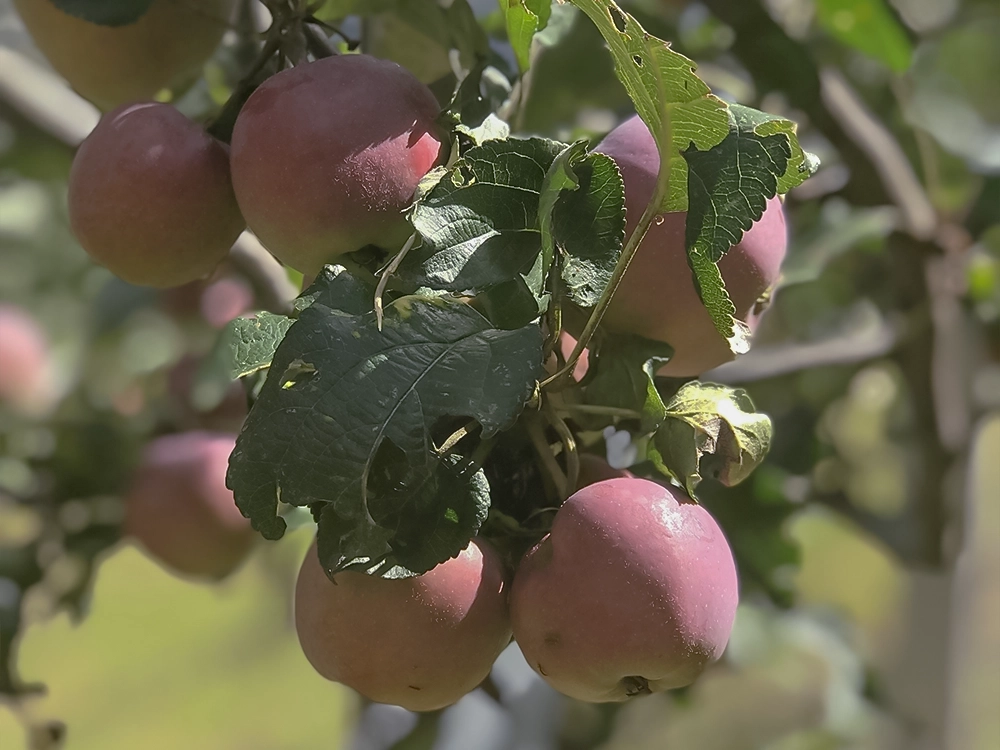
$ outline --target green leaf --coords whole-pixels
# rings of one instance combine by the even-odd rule
[[[540,192],[538,214],[541,239],[541,253],[542,259],[539,265],[539,288],[544,287],[544,282],[555,256],[555,240],[553,226],[553,215],[557,202],[564,191],[576,191],[580,183],[574,167],[586,157],[587,141],[578,141],[564,148],[555,158],[550,165],[543,180]]]
[[[718,330],[729,341],[733,352],[743,353],[749,349],[749,329],[734,317],[736,310],[728,295],[717,264],[724,255],[763,214],[769,199],[799,184],[816,170],[816,158],[804,153],[798,143],[793,122],[738,105],[733,105],[728,109],[729,133],[723,141],[706,151],[693,146],[684,152],[683,157],[688,163],[688,188],[689,208],[686,221],[686,248],[696,287]]]
[[[692,497],[704,476],[710,476],[727,486],[734,486],[749,476],[765,457],[770,447],[772,428],[769,416],[756,412],[748,394],[742,390],[716,384],[693,381],[684,385],[665,407],[665,416],[649,446],[649,457],[660,470],[681,482]]]
[[[116,27],[125,26],[136,22],[146,14],[152,4],[153,0],[50,0],[58,9],[68,14],[86,21],[103,26]]]
[[[252,318],[236,318],[227,325],[222,337],[230,353],[230,371],[231,379],[242,378],[269,367],[275,351],[286,333],[294,322],[291,318],[266,312],[259,312]]]
[[[374,309],[374,293],[368,286],[350,274],[343,265],[327,265],[321,270],[312,283],[295,301],[293,305],[296,315],[313,304],[319,304],[359,316]]]
[[[820,24],[829,34],[842,43],[883,62],[896,73],[902,73],[909,68],[913,53],[912,46],[905,30],[882,0],[816,0],[817,15]]]
[[[565,294],[577,305],[587,308],[595,306],[607,287],[622,251],[625,229],[624,185],[618,167],[609,156],[591,152],[574,168],[580,186],[575,190],[562,193],[555,207],[554,218],[554,234],[563,258],[561,268]]]
[[[643,429],[647,432],[655,430],[665,417],[665,407],[654,383],[654,377],[657,370],[669,361],[674,351],[668,344],[634,335],[623,334],[609,337],[602,341],[593,364],[596,374],[585,390],[585,401],[590,404],[632,410],[642,415]]]
[[[399,269],[400,278],[413,284],[451,291],[478,291],[512,279],[530,269],[540,249],[540,234],[538,218],[539,199],[546,174],[553,160],[565,146],[554,141],[533,138],[488,141],[467,151],[435,186],[417,202],[412,215],[412,223],[423,239],[423,245],[408,256]]]
[[[535,34],[545,28],[551,13],[551,0],[500,0],[500,8],[504,15],[509,41],[514,51],[521,73],[527,71],[530,65],[530,54],[531,44]]]
[[[281,537],[285,522],[277,516],[278,501],[300,506],[330,503],[335,536],[347,538],[338,556],[357,564],[381,559],[385,553],[384,544],[395,545],[409,529],[381,526],[403,513],[397,487],[412,488],[420,517],[439,521],[454,498],[432,491],[441,463],[435,453],[433,431],[442,417],[460,417],[478,421],[484,438],[512,425],[532,393],[542,372],[542,334],[537,324],[512,331],[498,330],[470,306],[441,298],[408,296],[387,304],[382,330],[378,331],[374,313],[354,314],[317,301],[303,311],[278,348],[265,383],[239,437],[230,462],[228,481],[241,510],[267,539]],[[410,560],[420,560],[427,550],[415,550]],[[479,497],[474,481],[468,478],[473,496]],[[341,549],[325,539],[323,549]],[[357,544],[370,544],[372,549],[360,549]]]
[[[669,160],[669,190],[663,206],[663,211],[682,211],[687,209],[687,165],[680,154],[693,144],[700,150],[708,150],[723,140],[728,132],[726,104],[711,93],[709,87],[695,75],[695,62],[671,49],[667,43],[647,33],[637,20],[609,0],[570,0],[586,14],[605,38],[615,64],[615,70],[643,120],[656,140],[661,157]]]

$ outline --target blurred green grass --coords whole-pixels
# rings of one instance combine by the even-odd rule
[[[290,601],[297,565],[311,538],[303,529],[277,545],[264,545],[238,573],[218,587],[190,583],[169,575],[133,546],[121,546],[102,564],[88,617],[76,627],[65,614],[30,627],[20,648],[23,679],[48,683],[48,695],[25,706],[33,722],[54,717],[69,725],[65,750],[309,750],[342,747],[346,728],[352,724],[353,694],[322,679],[312,670],[299,649],[290,618]],[[27,740],[9,707],[0,706],[0,746],[5,750],[28,748]]]

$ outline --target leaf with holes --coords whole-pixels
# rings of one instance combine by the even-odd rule
[[[533,393],[542,370],[542,333],[536,324],[512,331],[498,330],[468,305],[440,298],[408,296],[387,304],[381,332],[373,312],[354,314],[317,301],[302,312],[277,349],[267,379],[239,437],[230,464],[228,483],[242,512],[266,538],[279,538],[286,524],[276,513],[279,501],[305,507],[328,503],[340,524],[354,524],[369,541],[378,538],[379,519],[394,517],[384,506],[386,496],[398,494],[398,487],[427,489],[441,466],[434,447],[439,421],[449,416],[476,420],[485,438],[512,425]],[[351,558],[377,560],[385,553],[380,547],[365,555],[349,546]],[[436,496],[427,513],[445,512],[449,498]],[[391,528],[386,542],[391,545],[398,533]]]
[[[697,289],[718,330],[729,341],[734,352],[743,353],[749,348],[749,329],[740,321],[734,319],[735,309],[727,293],[717,264],[728,250],[739,242],[744,234],[763,214],[769,199],[796,186],[809,177],[817,167],[816,158],[802,150],[795,135],[793,122],[738,105],[729,108],[729,133],[723,141],[705,152],[693,146],[682,154],[688,165],[688,192],[690,207],[687,214],[685,242]]]
[[[684,385],[666,406],[663,420],[650,444],[648,458],[664,473],[672,476],[684,485],[690,495],[695,497],[695,489],[705,475],[710,476],[727,486],[733,486],[744,480],[763,460],[770,448],[772,425],[768,416],[757,412],[746,391],[716,384],[693,381]]]
[[[638,21],[609,0],[570,0],[590,18],[607,42],[618,76],[633,102],[637,112],[646,124],[656,140],[659,151],[669,159],[669,187],[663,207],[663,211],[682,211],[688,208],[687,184],[687,164],[679,154],[693,144],[702,150],[710,149],[724,139],[728,132],[726,104],[711,93],[709,88],[695,73],[696,65],[692,60],[672,50],[667,43],[647,33]]]

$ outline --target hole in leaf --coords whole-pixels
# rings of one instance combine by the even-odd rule
[[[609,15],[617,30],[623,33],[626,28],[626,19],[622,11],[615,5],[610,5],[608,9]]]
[[[281,389],[286,390],[308,382],[316,375],[317,371],[313,365],[300,359],[296,359],[291,362],[283,373],[281,380]]]
[[[641,56],[637,55],[633,55],[632,58],[633,62],[639,67],[643,67],[644,63],[644,62]]]

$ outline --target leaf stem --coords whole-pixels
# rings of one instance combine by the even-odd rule
[[[626,419],[641,419],[642,415],[638,412],[634,410],[624,408],[586,404],[565,404],[559,407],[560,411],[603,416],[619,417]]]
[[[561,496],[563,500],[576,489],[580,471],[580,462],[575,437],[566,423],[560,416],[550,401],[546,400],[543,406],[544,413],[559,435],[565,449],[567,470],[566,475],[566,487]]]
[[[639,246],[654,218],[659,212],[669,189],[670,165],[670,153],[673,149],[671,137],[670,110],[665,109],[662,113],[661,134],[657,142],[665,144],[667,155],[660,153],[660,166],[654,191],[637,225],[628,240],[616,265],[608,285],[592,312],[575,346],[564,367],[541,383],[542,389],[558,383],[572,373],[580,357],[593,337],[607,310]]]
[[[415,231],[410,236],[399,252],[392,259],[381,274],[375,290],[374,302],[377,326],[378,330],[381,331],[384,317],[382,298],[388,282],[389,277],[396,271],[406,255],[415,244],[418,235]]]
[[[560,499],[566,498],[567,477],[558,464],[546,439],[542,427],[542,423],[539,419],[537,414],[525,414],[525,424],[528,435],[545,468],[556,487],[556,491]]]

